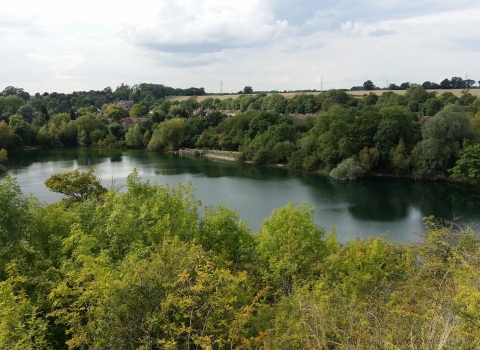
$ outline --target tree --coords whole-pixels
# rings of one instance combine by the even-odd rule
[[[5,163],[8,159],[8,153],[5,149],[1,148],[0,151],[0,164],[3,163]]]
[[[425,102],[424,107],[425,111],[425,115],[429,116],[433,116],[437,114],[444,106],[444,104],[442,100],[438,98],[434,97],[435,98],[430,98]]]
[[[475,145],[471,145],[464,148],[459,159],[457,161],[455,166],[448,171],[451,173],[451,177],[455,179],[462,180],[477,186],[480,185],[480,143]]]
[[[131,117],[138,117],[145,116],[148,112],[148,110],[146,106],[145,106],[141,103],[137,103],[131,108],[129,113]]]
[[[267,283],[276,288],[280,295],[287,295],[291,293],[296,280],[303,280],[314,277],[319,271],[319,262],[326,256],[327,248],[323,240],[325,232],[322,228],[316,225],[313,219],[313,207],[308,207],[304,202],[299,208],[290,203],[289,204],[273,212],[270,217],[264,220],[259,233],[255,236],[257,243],[257,253],[262,264],[262,274]]]
[[[168,120],[159,124],[157,128],[153,132],[152,137],[148,145],[147,149],[150,151],[169,151],[178,149],[178,148],[184,137],[185,129],[185,120],[182,118],[173,118],[175,119]]]
[[[409,167],[411,162],[410,158],[406,151],[405,146],[403,139],[401,139],[396,147],[391,149],[389,154],[390,158],[390,163],[394,173],[399,174],[403,174],[407,173]]]
[[[466,79],[465,81],[464,79],[465,88],[470,89],[468,88],[474,87],[472,86],[476,84],[476,82],[472,79]]]
[[[371,92],[366,96],[364,97],[365,105],[366,106],[374,106],[377,102],[379,98],[378,95],[372,92]]]
[[[125,135],[125,139],[127,143],[128,146],[136,148],[143,147],[143,136],[141,132],[141,128],[139,123],[135,123],[132,127],[131,125]]]
[[[104,109],[104,111],[107,117],[112,118],[113,121],[118,122],[125,118],[129,117],[129,113],[128,110],[117,104],[108,104]]]
[[[237,267],[237,264],[244,264],[252,260],[254,245],[254,239],[248,226],[240,220],[238,213],[231,210],[224,206],[220,206],[216,211],[213,207],[206,207],[204,217],[200,223],[200,228],[197,235],[198,243],[200,243],[206,252],[213,251],[224,261],[228,261],[233,262]]]
[[[442,89],[450,89],[451,87],[451,83],[449,79],[443,79],[445,80],[441,81],[440,86]]]
[[[173,118],[188,118],[190,114],[189,111],[182,105],[178,104],[176,105],[172,105],[169,109],[168,114]]]
[[[390,149],[396,146],[401,139],[408,140],[406,145],[408,151],[412,148],[416,142],[415,137],[415,130],[414,115],[408,108],[401,106],[394,106],[392,107],[385,107],[380,110],[380,114],[382,115],[382,119],[378,126],[378,129],[374,137],[375,145],[382,155],[388,155]]]
[[[0,96],[0,116],[2,115],[7,116],[7,117],[17,113],[20,107],[24,105],[25,101],[21,98],[15,95],[11,95],[4,97],[5,96]]]
[[[71,203],[84,201],[90,199],[96,199],[106,192],[108,192],[106,188],[102,186],[99,180],[93,173],[93,169],[91,169],[87,172],[81,172],[77,169],[73,171],[65,173],[55,174],[51,176],[45,181],[45,185],[49,188],[50,191],[60,193],[68,196],[67,202]]]
[[[364,147],[360,152],[358,156],[359,160],[359,163],[361,166],[365,171],[369,171],[375,166],[378,164],[380,153],[376,148],[372,148]]]
[[[243,90],[243,94],[252,94],[253,92],[253,88],[250,86],[245,86]]]
[[[456,89],[463,89],[466,87],[465,84],[464,80],[460,77],[452,77],[451,81],[450,79],[451,88]]]
[[[0,121],[0,148],[9,149],[12,143],[15,132],[4,122],[6,121]]]
[[[108,127],[109,133],[112,135],[118,140],[122,137],[123,133],[123,127],[121,124],[114,122],[115,123],[111,123]]]
[[[376,87],[375,86],[371,80],[368,80],[364,82],[363,85],[364,90],[375,90]]]
[[[31,123],[35,115],[36,110],[35,109],[31,104],[27,103],[19,108],[18,111],[19,114],[22,115],[23,118],[26,122]]]
[[[339,163],[335,168],[331,170],[330,175],[333,178],[339,180],[355,180],[363,176],[366,171],[360,166],[359,162],[352,158],[348,158]]]
[[[459,156],[464,139],[470,137],[472,133],[470,121],[467,113],[463,107],[456,105],[449,105],[427,121],[422,131],[422,140],[417,146],[420,153],[421,163],[418,169],[419,174],[431,177],[445,176],[447,173],[447,169],[451,168],[455,163]]]

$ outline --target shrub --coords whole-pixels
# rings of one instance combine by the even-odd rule
[[[357,161],[352,158],[349,158],[344,160],[340,163],[330,172],[330,176],[335,179],[340,180],[355,180],[360,177],[362,177],[365,171],[360,165]]]

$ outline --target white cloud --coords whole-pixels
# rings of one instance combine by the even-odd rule
[[[114,0],[85,0],[78,2],[51,0],[17,0],[0,6],[0,47],[4,48],[0,61],[0,87],[10,85],[23,87],[28,91],[65,91],[99,89],[124,83],[152,82],[177,87],[202,86],[208,91],[218,91],[220,78],[224,81],[225,91],[238,91],[248,84],[259,90],[281,90],[319,88],[319,76],[324,75],[324,88],[347,88],[369,79],[381,87],[388,80],[393,83],[439,81],[447,77],[468,75],[480,80],[480,53],[478,23],[480,8],[477,0],[459,0],[452,2],[433,0],[419,0],[414,2],[369,0],[362,2],[351,0],[330,1],[326,0],[248,0],[235,2],[222,0],[139,0],[128,5]]]
[[[274,39],[279,37],[282,32],[288,25],[287,21],[276,20],[266,4],[259,0],[251,0],[240,2],[222,2],[211,0],[202,1],[200,6],[196,1],[172,1],[164,4],[159,13],[155,25],[124,25],[120,32],[131,44],[162,52],[199,53],[217,52],[227,49],[236,48],[253,47],[267,44]]]

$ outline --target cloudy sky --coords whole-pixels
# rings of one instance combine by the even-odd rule
[[[323,75],[323,88],[350,88],[369,79],[382,88],[389,82],[399,84],[406,81],[421,83],[427,80],[437,82],[455,76],[480,80],[480,2],[476,0],[421,0],[411,1],[389,0],[236,0],[138,0],[134,1],[92,0],[73,1],[69,0],[16,0],[2,3],[0,10],[0,90],[9,85],[23,88],[29,92],[71,92],[75,90],[100,90],[107,86],[114,88],[122,83],[158,83],[174,87],[203,87],[209,92],[219,92],[222,79],[224,92],[236,92],[249,85],[258,90],[320,89],[320,82]]]

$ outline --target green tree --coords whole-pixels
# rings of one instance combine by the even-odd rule
[[[407,107],[399,106],[393,106],[391,107],[383,107],[380,111],[382,118],[374,137],[375,145],[382,155],[388,155],[390,149],[396,146],[401,139],[407,140],[406,146],[408,151],[416,144],[416,126],[414,120],[414,115]]]
[[[9,126],[22,140],[22,144],[26,145],[30,145],[35,138],[35,132],[33,128],[26,122],[24,120],[21,115],[15,114],[10,117]]]
[[[148,145],[147,149],[151,151],[162,151],[177,150],[184,137],[185,129],[185,120],[182,118],[173,118],[175,119],[168,120],[159,124],[157,128],[153,132],[152,137]]]
[[[437,114],[444,106],[444,104],[442,100],[438,98],[434,97],[435,98],[430,98],[426,101],[424,106],[425,110],[425,115],[429,116],[433,116]]]
[[[378,163],[380,156],[380,152],[375,148],[371,148],[365,147],[365,148],[361,150],[358,156],[359,160],[359,163],[361,166],[365,171],[369,171],[378,164]]]
[[[461,153],[461,155],[452,169],[449,169],[452,178],[465,181],[474,185],[480,185],[480,144],[466,146]]]
[[[201,220],[197,238],[199,244],[201,244],[205,251],[214,251],[222,260],[226,260],[234,263],[235,269],[238,264],[244,264],[252,260],[254,246],[253,237],[250,230],[246,224],[240,220],[237,212],[234,212],[224,206],[220,206],[216,211],[212,206],[205,209],[205,217]]]
[[[81,172],[77,169],[73,171],[65,173],[55,174],[51,176],[45,181],[45,185],[49,188],[50,191],[63,194],[69,197],[67,200],[68,203],[81,202],[90,199],[97,199],[102,195],[107,192],[106,188],[102,186],[98,178],[93,174],[93,170],[91,169],[87,172]]]
[[[36,109],[29,103],[27,103],[19,108],[18,111],[19,114],[22,115],[23,119],[27,122],[30,123],[32,122],[35,115]]]
[[[243,93],[246,94],[252,94],[253,92],[253,88],[250,86],[245,86],[243,90]]]
[[[5,149],[1,148],[3,149],[0,149],[0,164],[3,163],[5,163],[8,159],[8,153]]]
[[[394,173],[399,174],[407,174],[411,161],[409,156],[406,151],[405,146],[402,138],[396,147],[391,149],[389,154],[390,158],[390,163],[393,169]]]
[[[1,121],[0,122],[0,148],[9,149],[13,141],[14,134],[15,134],[14,130],[11,129],[3,120]]]
[[[471,138],[472,132],[468,114],[463,107],[456,105],[447,106],[435,116],[429,119],[422,131],[422,140],[417,146],[420,156],[420,164],[417,170],[423,176],[435,177],[447,175],[447,169],[452,168],[460,154],[464,138]]]
[[[182,105],[173,105],[169,108],[168,115],[169,115],[173,118],[188,118],[190,114],[189,113],[187,109]]]
[[[330,175],[333,178],[339,180],[355,180],[363,176],[365,172],[364,168],[362,168],[358,161],[357,161],[352,158],[347,158],[340,163],[333,169],[331,170]]]
[[[371,80],[368,80],[364,82],[363,85],[364,90],[375,90],[375,88],[376,88],[374,84]]]
[[[133,105],[129,113],[131,117],[140,117],[145,116],[148,112],[148,110],[146,106],[145,107],[142,103],[138,103],[134,105]]]
[[[262,264],[262,276],[266,283],[272,286],[282,295],[287,295],[292,292],[295,281],[301,281],[315,276],[319,271],[319,264],[328,251],[323,240],[325,231],[314,223],[313,216],[314,207],[309,207],[304,203],[298,208],[291,203],[286,206],[274,211],[271,216],[263,221],[260,231],[255,237],[257,244],[257,253]]]
[[[138,148],[143,146],[143,136],[141,131],[141,127],[139,123],[135,123],[132,127],[131,125],[125,135],[125,139],[127,143],[127,145],[131,147]]]
[[[7,116],[7,117],[17,113],[17,112],[21,106],[25,105],[25,101],[21,98],[17,96],[13,95],[12,95],[5,96],[0,96],[0,115],[2,115]]]
[[[104,107],[104,110],[105,114],[108,118],[112,118],[113,121],[118,122],[122,120],[122,119],[130,116],[128,110],[117,104],[109,104]]]

